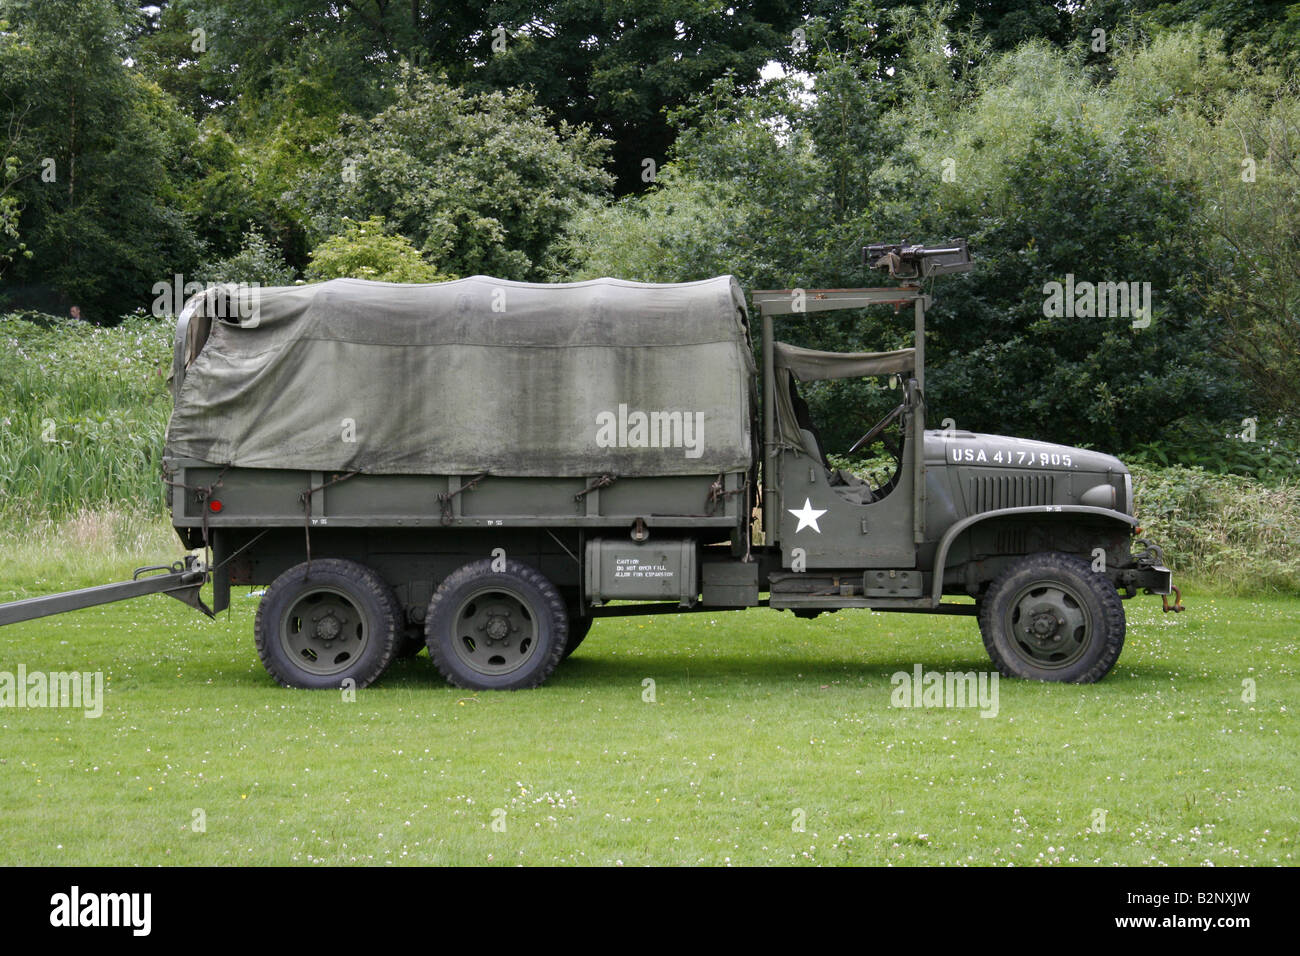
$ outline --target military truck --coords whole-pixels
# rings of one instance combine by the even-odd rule
[[[1096,682],[1114,667],[1125,638],[1124,599],[1144,590],[1182,607],[1159,549],[1138,538],[1130,473],[1110,454],[1030,440],[925,427],[925,314],[934,278],[971,268],[964,240],[940,246],[869,245],[863,259],[896,281],[877,288],[743,292],[729,275],[680,285],[608,280],[534,285],[480,276],[436,284],[402,285],[347,279],[251,292],[219,286],[189,300],[178,319],[163,478],[172,522],[191,555],[173,567],[140,569],[132,581],[0,606],[0,624],[152,592],[170,594],[209,614],[229,607],[232,587],[264,586],[254,625],[256,649],[269,675],[290,688],[362,687],[378,680],[395,658],[427,649],[434,666],[451,684],[472,689],[518,689],[541,685],[602,618],[767,607],[806,617],[846,609],[975,615],[988,653],[1003,675],[1051,681]],[[833,465],[802,393],[813,380],[863,379],[892,384],[898,404],[853,447],[882,442],[892,456],[891,476],[875,483]],[[876,306],[914,310],[914,342],[906,349],[849,355],[812,350],[778,341],[777,323],[788,316]],[[199,590],[212,582],[212,610]]]

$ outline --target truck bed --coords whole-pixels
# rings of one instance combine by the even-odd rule
[[[744,473],[650,478],[617,477],[605,484],[603,476],[538,478],[461,475],[377,475],[273,469],[228,468],[199,460],[165,458],[170,512],[176,529],[303,527],[371,528],[386,527],[506,528],[546,527],[626,529],[640,518],[648,528],[716,529],[725,533],[748,521]],[[720,478],[723,495],[713,492]]]

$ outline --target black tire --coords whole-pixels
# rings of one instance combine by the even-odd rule
[[[562,659],[568,640],[569,617],[563,598],[551,582],[536,569],[510,558],[502,571],[492,571],[493,559],[483,559],[463,566],[443,580],[431,598],[425,622],[425,636],[431,659],[449,683],[459,687],[480,690],[510,690],[536,687],[545,681]]]
[[[401,615],[393,590],[374,570],[355,562],[338,559],[320,559],[290,568],[273,581],[259,604],[255,624],[255,640],[259,656],[268,673],[286,687],[335,690],[350,678],[359,689],[379,679],[394,658],[400,637]],[[315,629],[307,630],[314,616],[316,620]]]
[[[1089,563],[1071,554],[1048,552],[1026,556],[1012,564],[995,579],[978,603],[978,619],[985,647],[1002,675],[1055,682],[1092,683],[1104,678],[1118,660],[1123,647],[1126,625],[1123,604],[1109,577],[1092,571]]]
[[[561,658],[563,660],[568,658],[578,647],[589,633],[595,620],[590,616],[579,616],[570,610],[569,614],[568,635],[564,651]]]

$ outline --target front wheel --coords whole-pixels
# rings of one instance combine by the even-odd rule
[[[1094,572],[1086,561],[1065,553],[1049,552],[1025,556],[998,575],[980,601],[978,619],[985,647],[1002,675],[1055,682],[1090,683],[1100,680],[1112,669],[1122,650],[1126,629],[1123,605],[1109,578]]]
[[[464,565],[441,582],[431,598],[425,622],[426,641],[432,661],[449,682],[462,688],[511,690],[538,686],[555,670],[567,646],[569,617],[563,598],[553,584],[537,570],[511,558],[501,571],[493,571],[491,558]]]

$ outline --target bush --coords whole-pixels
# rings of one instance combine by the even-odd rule
[[[200,272],[204,283],[255,283],[267,287],[290,285],[294,282],[295,272],[285,261],[280,251],[255,228],[251,228],[244,236],[240,250],[234,255],[201,267]]]
[[[372,216],[363,223],[345,219],[342,232],[325,240],[312,251],[310,263],[306,271],[307,279],[324,280],[343,277],[360,278],[378,281],[422,283],[443,281],[451,277],[440,273],[437,267],[425,261],[415,247],[403,235],[386,235],[384,219]]]
[[[1170,568],[1211,582],[1219,589],[1239,592],[1274,591],[1300,593],[1300,484],[1293,479],[1273,486],[1247,476],[1214,474],[1198,467],[1177,466],[1163,469],[1134,464],[1135,506],[1145,537],[1163,547]]]

